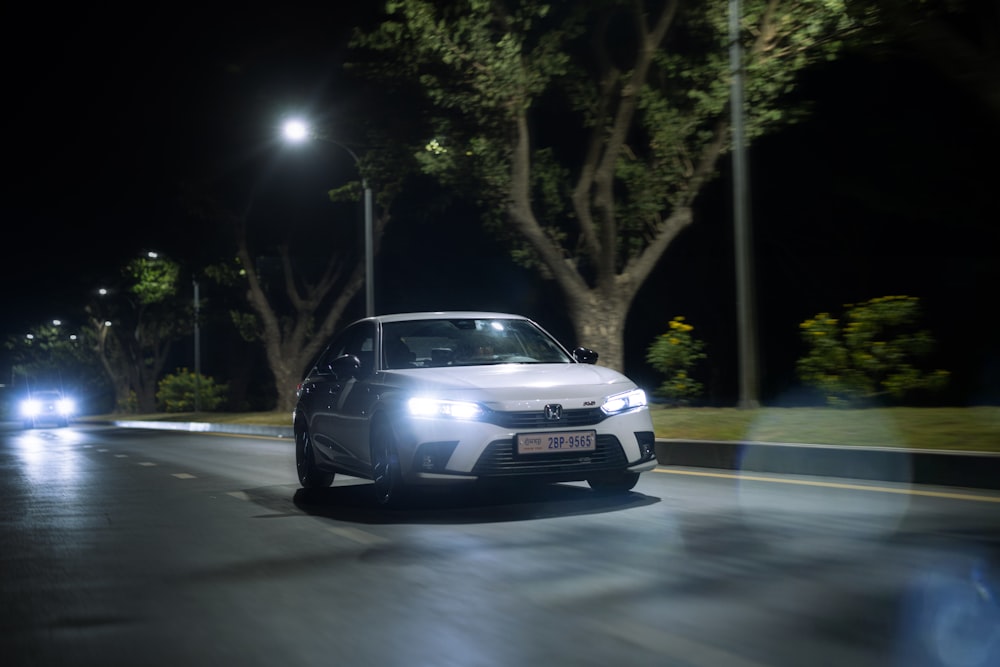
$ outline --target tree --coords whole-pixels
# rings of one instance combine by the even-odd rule
[[[808,351],[798,362],[799,376],[806,384],[817,388],[831,405],[856,404],[886,397],[900,400],[913,391],[942,388],[949,375],[944,369],[928,372],[919,369],[918,364],[932,349],[934,340],[929,331],[919,328],[919,299],[907,296],[886,296],[872,299],[864,303],[847,305],[844,319],[833,318],[827,313],[821,313],[799,325]]]
[[[490,228],[512,244],[515,259],[555,281],[564,295],[579,344],[600,349],[605,365],[623,368],[625,323],[633,299],[673,240],[693,221],[695,202],[730,147],[728,121],[727,3],[721,0],[695,3],[612,0],[551,4],[535,0],[439,2],[405,0],[386,3],[386,18],[373,33],[357,33],[352,42],[364,72],[395,81],[419,81],[436,129],[419,156],[423,169],[458,191],[474,191]],[[748,115],[745,135],[751,139],[798,116],[802,110],[786,108],[786,95],[795,88],[796,75],[816,61],[832,57],[857,25],[839,0],[752,0],[744,3],[743,29]]]
[[[308,367],[329,340],[353,300],[364,286],[364,263],[351,242],[352,235],[341,230],[331,241],[308,238],[293,252],[291,236],[286,234],[273,248],[252,233],[261,226],[279,227],[274,220],[259,220],[252,216],[252,198],[242,210],[236,211],[209,197],[189,201],[192,211],[205,219],[226,221],[230,224],[236,243],[235,262],[211,267],[208,275],[222,284],[237,285],[243,287],[248,310],[231,310],[233,322],[245,340],[262,343],[274,384],[277,411],[291,412],[296,402],[294,390]],[[367,180],[374,183],[373,253],[377,254],[380,242],[390,218],[391,204],[401,188],[401,181],[411,170],[405,168],[407,157],[396,154],[391,148],[369,150],[359,161],[358,168]],[[362,190],[360,181],[355,181],[329,191],[331,202],[358,202]]]
[[[114,387],[117,409],[155,412],[157,385],[173,344],[192,330],[193,316],[191,303],[180,294],[182,267],[172,260],[151,253],[126,263],[118,278],[86,307],[88,322],[84,340],[96,354],[107,377]]]

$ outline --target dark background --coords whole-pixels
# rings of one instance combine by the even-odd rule
[[[156,250],[194,262],[229,251],[227,234],[187,215],[179,197],[187,184],[224,184],[236,205],[255,188],[255,217],[308,232],[354,213],[327,201],[326,190],[356,177],[349,157],[335,150],[312,148],[294,156],[275,139],[282,117],[297,111],[342,123],[357,91],[341,70],[349,29],[375,16],[374,4],[357,9],[282,6],[274,9],[145,7],[139,12],[4,8],[8,166],[1,208],[5,229],[0,260],[0,334],[22,335],[24,328],[77,309],[101,278],[141,251]],[[921,297],[927,324],[939,342],[933,365],[953,371],[955,382],[946,400],[960,405],[1000,401],[1000,351],[994,331],[995,290],[1000,280],[997,182],[1000,129],[983,108],[921,63],[902,57],[878,60],[853,56],[810,73],[799,94],[816,102],[808,120],[758,141],[749,154],[763,394],[768,403],[793,404],[800,399],[793,363],[800,353],[797,324],[819,312],[840,313],[844,305],[894,293]],[[473,212],[457,207],[444,216],[424,211],[418,195],[410,194],[395,213],[376,264],[377,311],[465,308],[506,310],[531,315],[570,345],[576,344],[554,286],[509,263],[507,251],[480,230]],[[626,329],[626,371],[649,388],[659,380],[644,363],[645,348],[675,315],[684,315],[708,345],[709,360],[700,373],[715,404],[733,404],[737,387],[735,286],[728,162],[699,202],[696,222],[672,245],[636,301]],[[205,372],[211,374],[227,343],[220,327],[206,344]],[[177,365],[191,365],[191,349],[180,349]],[[250,348],[235,348],[259,364]]]

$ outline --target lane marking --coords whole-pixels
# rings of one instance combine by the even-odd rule
[[[146,461],[148,462],[141,462],[137,463],[137,465],[147,467],[154,467],[158,465],[158,464],[154,462],[150,462]]]
[[[385,543],[390,540],[357,528],[343,526],[345,527],[328,527],[327,530],[332,533],[358,543],[368,545]]]
[[[523,595],[543,603],[565,605],[582,604],[593,598],[630,595],[645,590],[656,583],[657,578],[653,573],[645,572],[638,574],[631,572],[616,574],[610,573],[596,575],[592,574],[568,576],[557,575],[548,577],[543,581],[531,581],[519,584],[518,588],[523,588]]]
[[[196,476],[188,473],[173,473],[172,476],[179,479],[196,479]]]
[[[126,454],[114,454],[115,458],[128,458],[128,455]]]
[[[733,473],[717,473],[656,468],[654,472],[668,474],[753,481],[848,490],[855,490],[881,493],[949,499],[994,503],[1000,503],[1000,496],[980,495],[949,492],[941,492],[910,489],[902,489],[870,485],[790,479]]]
[[[240,500],[245,501],[251,501],[250,495],[243,491],[234,491],[232,492],[227,492],[227,495]]]

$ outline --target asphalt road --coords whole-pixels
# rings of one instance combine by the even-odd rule
[[[280,665],[477,666],[586,665],[734,667],[821,665],[996,666],[1000,657],[1000,493],[981,490],[688,468],[658,468],[627,495],[602,496],[579,484],[493,495],[466,493],[430,495],[406,510],[376,509],[365,483],[345,477],[323,493],[305,494],[296,487],[291,442],[268,438],[89,426],[23,431],[12,426],[0,431],[0,593],[0,665],[39,665]]]

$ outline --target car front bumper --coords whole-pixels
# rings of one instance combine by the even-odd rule
[[[526,479],[549,482],[580,481],[600,475],[649,471],[656,467],[653,427],[646,407],[608,417],[596,424],[566,427],[513,429],[491,423],[440,418],[409,418],[401,428],[397,442],[403,476],[411,484],[445,484],[464,481],[485,480]],[[597,447],[593,450],[551,453],[517,454],[515,442],[518,434],[543,434],[553,432],[579,432],[595,431]]]

